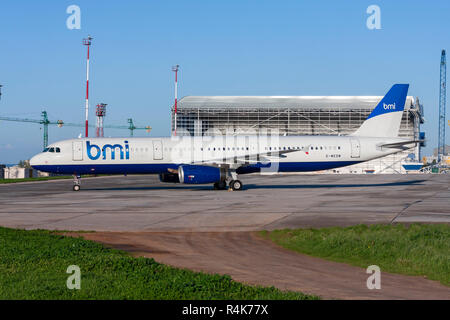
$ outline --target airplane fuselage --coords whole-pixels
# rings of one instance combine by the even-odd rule
[[[395,84],[380,101],[368,117],[356,131],[347,136],[294,136],[262,135],[189,136],[160,138],[88,138],[67,140],[55,143],[29,161],[36,170],[74,175],[74,191],[80,190],[80,175],[86,174],[159,174],[162,182],[179,182],[189,184],[201,184],[214,183],[214,189],[223,190],[228,185],[231,190],[242,190],[242,183],[238,178],[238,174],[258,172],[303,172],[324,170],[346,166],[382,157],[405,149],[407,145],[421,141],[400,139],[398,135],[409,84]]]
[[[41,153],[31,159],[32,167],[42,171],[64,174],[151,174],[166,173],[171,170],[176,170],[181,165],[191,164],[217,166],[225,165],[235,169],[240,174],[263,171],[282,172],[299,172],[323,170],[341,167],[385,156],[400,150],[380,147],[379,145],[398,142],[404,140],[400,138],[386,138],[342,136],[230,136],[200,137],[185,136],[181,137],[149,138],[85,138],[66,140],[54,143]]]

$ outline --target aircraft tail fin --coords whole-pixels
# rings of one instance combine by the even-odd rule
[[[409,84],[395,84],[382,99],[357,131],[351,134],[353,136],[389,137],[397,137],[399,130],[407,95]]]

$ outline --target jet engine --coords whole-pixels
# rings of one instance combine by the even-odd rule
[[[180,176],[176,173],[162,173],[158,175],[161,182],[175,183],[179,183],[180,182],[179,177]]]
[[[179,182],[187,184],[204,184],[220,182],[226,180],[226,170],[223,168],[214,167],[210,166],[194,165],[181,165],[178,169]]]

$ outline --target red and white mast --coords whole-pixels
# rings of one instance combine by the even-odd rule
[[[89,61],[89,57],[91,41],[93,38],[89,35],[88,38],[83,39],[83,45],[87,45],[87,55],[86,76],[86,90],[85,111],[85,136],[88,137],[88,118],[89,112],[88,114],[89,108]]]
[[[175,73],[175,95],[174,112],[174,134],[176,137],[177,123],[177,74],[179,69],[179,65],[176,65],[172,67],[172,71],[176,72]]]

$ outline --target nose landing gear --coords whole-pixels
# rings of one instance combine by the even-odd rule
[[[74,178],[73,183],[73,191],[79,191],[81,188],[81,176],[75,175],[72,177]]]

